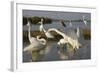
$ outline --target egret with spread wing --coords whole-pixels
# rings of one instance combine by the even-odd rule
[[[62,32],[54,28],[52,28],[47,31],[54,31],[63,37],[63,38],[59,40],[58,44],[62,44],[65,43],[63,44],[68,43],[72,46],[73,49],[79,49],[79,48],[81,45],[78,40],[79,39],[74,39],[68,36]]]

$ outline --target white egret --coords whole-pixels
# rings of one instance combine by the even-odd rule
[[[87,26],[87,21],[85,20],[85,16],[83,16],[83,21],[86,26]]]
[[[50,32],[45,30],[43,26],[43,19],[40,19],[42,20],[38,23],[42,24],[40,26],[40,30],[42,33],[42,30],[45,34],[47,38],[54,38],[54,37]]]
[[[77,29],[76,33],[78,38],[80,37],[80,30],[78,26]]]
[[[28,46],[24,48],[24,52],[27,52],[25,51],[30,52],[40,50],[44,49],[46,45],[46,40],[44,39],[33,38],[35,39],[34,43],[32,43]],[[38,36],[37,35],[37,37],[38,37]]]
[[[54,28],[52,28],[47,31],[54,31],[63,37],[63,38],[59,40],[58,44],[62,44],[69,43],[72,47],[74,49],[79,49],[79,48],[81,45],[78,40],[79,39],[74,39],[68,36],[62,32],[61,32],[58,30]]]
[[[72,23],[70,19],[69,24],[69,26],[72,27]]]
[[[76,34],[79,39],[80,33],[79,26],[78,28],[77,26],[76,33]],[[69,23],[70,27],[72,27],[72,24],[71,19]],[[73,27],[73,29],[74,29],[74,28]],[[70,33],[71,33],[71,32],[70,31]]]
[[[68,29],[69,28],[65,28],[67,29],[66,32],[68,30],[68,33],[70,29],[71,32],[69,33],[72,34],[74,33],[71,31],[75,31],[73,30],[74,28],[72,26],[72,21],[70,19],[69,24],[70,28]],[[77,26],[76,33],[76,34],[79,39],[80,33],[79,26],[78,28]]]
[[[42,38],[40,40],[40,36],[35,37],[37,38],[31,36],[30,31],[30,23],[29,20],[27,26],[28,24],[28,36],[30,44],[30,45],[24,48],[24,51],[29,51],[30,52],[43,49],[44,47],[45,49],[46,44],[46,40]]]

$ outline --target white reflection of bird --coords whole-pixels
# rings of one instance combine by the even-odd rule
[[[46,37],[49,38],[54,38],[54,37],[50,32],[45,30],[43,26],[43,19],[40,19],[42,20],[38,23],[42,24],[40,26],[40,31],[45,33]]]
[[[85,16],[83,16],[83,21],[86,26],[87,26],[87,21],[85,20]]]
[[[45,49],[46,44],[46,40],[42,38],[40,40],[40,36],[35,37],[37,38],[31,36],[30,31],[30,23],[29,20],[27,25],[28,27],[28,36],[30,43],[30,45],[24,48],[24,51],[29,51],[30,52],[43,49],[44,47]]]
[[[58,30],[54,28],[52,28],[47,31],[54,31],[63,37],[63,38],[59,40],[58,45],[61,44],[69,43],[73,48],[74,49],[79,49],[79,48],[81,45],[78,40],[79,39],[74,39],[68,36],[62,32],[61,32]]]

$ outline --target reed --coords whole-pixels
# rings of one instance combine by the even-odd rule
[[[82,34],[85,40],[90,40],[91,38],[91,30],[89,29],[82,29]]]

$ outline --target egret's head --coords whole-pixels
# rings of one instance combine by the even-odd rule
[[[30,22],[28,20],[27,25],[28,26],[30,26]]]
[[[42,20],[38,22],[38,24],[42,24],[43,22],[43,18],[40,19]]]
[[[41,18],[41,22],[43,22],[43,18]]]

